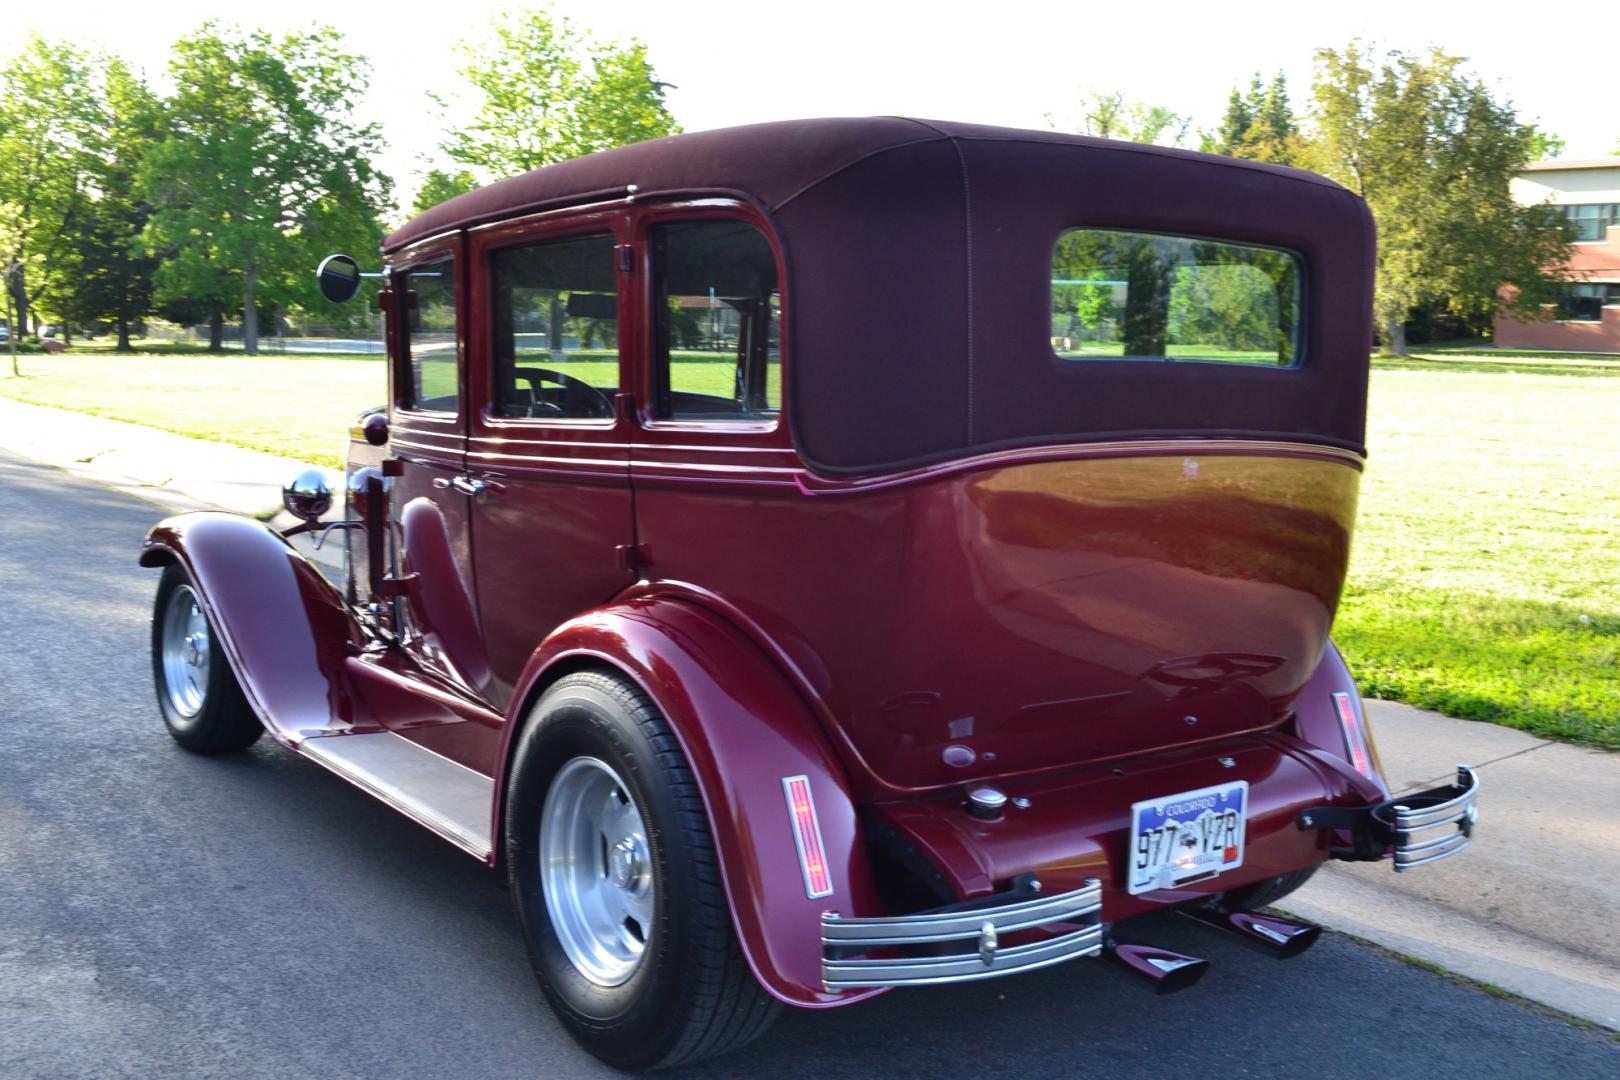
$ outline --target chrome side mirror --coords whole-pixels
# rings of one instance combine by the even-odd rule
[[[317,275],[319,288],[324,298],[333,303],[344,303],[352,299],[358,290],[362,275],[355,260],[346,254],[335,254],[327,256],[318,266]]]
[[[302,472],[282,488],[283,504],[287,511],[307,524],[312,525],[331,508],[333,499],[332,491],[323,472],[318,469],[309,469]]]

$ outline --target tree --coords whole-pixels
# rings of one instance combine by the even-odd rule
[[[1285,76],[1280,72],[1266,85],[1258,72],[1254,75],[1246,93],[1234,87],[1230,94],[1226,113],[1216,131],[1203,137],[1201,147],[1205,152],[1288,165],[1298,164],[1303,155],[1303,142],[1298,122],[1290,103]]]
[[[1355,42],[1342,51],[1320,50],[1317,55],[1312,165],[1366,199],[1380,228],[1374,312],[1388,352],[1407,356],[1404,322],[1419,304],[1439,303],[1457,316],[1484,316],[1501,309],[1531,319],[1542,317],[1542,305],[1553,300],[1558,283],[1547,270],[1566,263],[1571,250],[1561,218],[1547,206],[1522,207],[1510,196],[1509,181],[1532,156],[1534,127],[1519,122],[1510,103],[1496,101],[1482,82],[1463,71],[1460,59],[1435,50],[1422,57],[1393,51],[1379,60]]]
[[[1086,89],[1078,93],[1076,117],[1067,124],[1077,133],[1085,136],[1175,147],[1183,145],[1190,131],[1191,119],[1165,107],[1129,101],[1122,93]],[[1061,126],[1054,114],[1046,114],[1047,123],[1055,129]]]
[[[1530,136],[1530,160],[1535,161],[1547,160],[1560,157],[1566,149],[1566,141],[1555,133],[1543,131],[1533,127]]]
[[[0,71],[0,206],[5,222],[0,264],[4,266],[13,338],[24,332],[31,316],[37,324],[34,303],[67,276],[66,257],[72,252],[69,239],[88,199],[86,179],[95,149],[101,111],[94,86],[94,59],[68,45],[48,42],[35,33]]]
[[[478,44],[465,42],[459,47],[465,61],[459,71],[470,87],[461,99],[432,98],[446,116],[466,111],[472,118],[447,133],[440,149],[454,162],[471,170],[474,179],[488,181],[612,147],[680,132],[665,103],[665,84],[657,79],[641,44],[598,43],[567,19],[546,9],[529,8],[496,17],[492,40]]]
[[[274,38],[263,31],[245,33],[210,23],[176,45],[169,68],[176,89],[165,110],[165,129],[140,168],[139,188],[153,206],[143,240],[163,261],[156,274],[157,300],[229,304],[242,313],[244,351],[253,355],[258,349],[258,314],[262,304],[323,306],[315,289],[313,267],[327,251],[375,248],[381,237],[379,219],[390,194],[391,182],[371,165],[383,142],[377,127],[354,119],[353,105],[364,96],[369,72],[364,58],[344,52],[339,33],[324,27]]]
[[[413,202],[413,211],[420,213],[453,197],[479,187],[477,179],[470,171],[465,169],[454,172],[433,168],[424,175],[422,184]]]
[[[115,59],[106,63],[101,97],[102,119],[96,154],[88,166],[88,180],[94,191],[70,234],[72,274],[60,300],[64,322],[112,321],[116,329],[118,350],[128,352],[130,326],[150,311],[156,260],[140,246],[139,239],[149,214],[149,205],[135,193],[137,173],[160,128],[160,106],[154,94],[124,63]]]

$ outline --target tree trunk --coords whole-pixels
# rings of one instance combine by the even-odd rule
[[[120,315],[117,320],[117,352],[132,352],[129,334],[129,323],[126,316]]]
[[[223,335],[223,313],[215,312],[210,316],[209,331],[209,351],[216,353],[222,351]]]
[[[8,329],[8,340],[10,348],[12,365],[12,373],[14,377],[23,377],[20,369],[18,347],[18,323],[14,316],[14,298],[11,292],[7,289],[6,294],[7,323]]]
[[[28,299],[22,278],[21,268],[19,267],[12,271],[9,294],[15,305],[15,318],[10,321],[11,333],[13,338],[26,333],[28,324]]]
[[[256,304],[257,273],[255,268],[250,266],[244,272],[243,337],[243,347],[245,355],[254,356],[258,354],[258,326]]]
[[[1406,359],[1410,358],[1406,337],[1404,322],[1399,317],[1388,321],[1386,326],[1384,355]]]

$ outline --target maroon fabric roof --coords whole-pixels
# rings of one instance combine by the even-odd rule
[[[810,464],[831,474],[870,474],[1002,447],[1142,436],[1213,435],[1298,439],[1362,449],[1375,232],[1365,202],[1324,178],[1298,170],[1183,151],[1058,134],[893,118],[784,122],[689,134],[629,146],[538,170],[460,196],[424,213],[386,239],[386,252],[444,230],[552,207],[622,196],[632,183],[642,198],[701,193],[734,195],[760,206],[775,222],[787,272],[789,406],[796,441]],[[1286,248],[1299,254],[1306,267],[1305,341],[1297,370],[1223,364],[1058,359],[1051,350],[1049,296],[1053,246],[1064,229],[1094,227],[1220,239]]]

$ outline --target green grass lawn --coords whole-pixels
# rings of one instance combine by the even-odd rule
[[[1448,713],[1620,749],[1620,438],[1620,361],[1571,369],[1568,356],[1547,360],[1545,370],[1528,357],[1482,363],[1449,356],[1443,360],[1379,363],[1373,375],[1369,422],[1369,453],[1348,586],[1334,631],[1364,689],[1372,695],[1402,700]]]
[[[1620,750],[1620,360],[1587,357],[1435,352],[1413,361],[1375,362],[1369,425],[1370,462],[1364,480],[1350,579],[1334,631],[1367,693]],[[376,358],[70,355],[24,357],[25,380],[0,376],[0,393],[337,466],[349,425],[360,410],[384,400],[384,368]],[[692,387],[727,393],[731,367],[682,358],[676,374]],[[578,375],[595,376],[593,361],[580,360]]]

